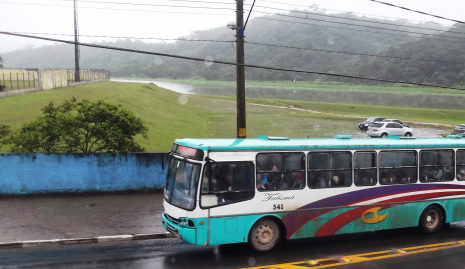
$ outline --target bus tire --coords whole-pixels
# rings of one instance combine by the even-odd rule
[[[410,132],[406,132],[404,136],[407,137],[412,137],[412,134]]]
[[[274,220],[265,218],[260,220],[254,224],[249,234],[249,242],[252,247],[255,251],[261,252],[268,251],[272,249],[279,243],[280,239],[280,230],[277,224]]]
[[[385,138],[387,135],[387,133],[382,133],[381,136],[381,138]]]
[[[440,230],[444,224],[444,223],[445,218],[443,210],[437,205],[430,205],[423,211],[420,217],[419,227],[423,232],[428,234],[436,232]]]

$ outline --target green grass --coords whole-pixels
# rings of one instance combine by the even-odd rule
[[[0,99],[0,124],[9,124],[13,128],[18,128],[24,123],[32,120],[41,114],[40,108],[52,101],[57,105],[72,97],[79,99],[97,100],[101,99],[114,104],[120,104],[132,111],[143,120],[149,130],[149,140],[138,136],[136,140],[148,151],[169,151],[173,140],[177,138],[196,137],[236,137],[236,106],[235,99],[231,97],[205,96],[199,95],[183,95],[163,89],[151,84],[106,82],[92,84],[69,87]],[[260,134],[266,135],[298,137],[330,137],[336,134],[364,135],[357,130],[356,124],[361,120],[354,118],[345,118],[322,114],[317,114],[274,107],[259,106],[254,104],[264,104],[278,106],[291,105],[318,111],[365,117],[375,115],[399,118],[409,121],[422,121],[455,124],[461,122],[465,117],[465,111],[449,110],[417,109],[320,103],[259,99],[247,99],[247,135],[252,138]]]
[[[297,107],[327,113],[334,113],[341,114],[346,116],[361,117],[382,116],[388,118],[393,118],[402,119],[408,122],[419,122],[432,123],[447,124],[452,126],[465,122],[465,110],[459,110],[434,109],[412,108],[380,106],[362,105],[338,103],[325,103],[285,100],[281,100],[249,99],[252,101],[258,103],[270,105],[274,105],[278,104],[287,106],[291,105]]]
[[[7,80],[3,81],[0,78],[0,85],[2,85],[6,87],[5,90],[7,91],[20,89],[31,88],[35,88],[34,86],[34,82],[35,84],[37,89],[39,86],[39,81],[37,80],[24,80],[24,82],[21,78],[19,81],[15,80],[9,81],[11,80]]]
[[[431,87],[420,87],[412,85],[400,84],[374,85],[357,85],[332,82],[303,82],[281,81],[252,81],[248,80],[245,87],[258,88],[287,89],[290,90],[317,90],[340,91],[374,92],[383,93],[417,94],[453,95],[458,95],[462,96],[465,95],[465,90],[446,89]],[[198,79],[180,79],[176,80],[159,78],[155,80],[165,81],[182,82],[194,85],[225,86],[235,87],[237,81],[217,81]]]

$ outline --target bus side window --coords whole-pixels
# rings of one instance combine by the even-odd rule
[[[372,186],[376,184],[377,172],[376,168],[377,164],[376,159],[376,152],[355,152],[354,176],[354,182],[356,186]]]
[[[341,187],[352,185],[352,157],[351,152],[313,152],[309,154],[308,162],[309,161],[308,167],[309,187],[314,188]]]
[[[400,184],[404,184],[413,183],[417,182],[417,151],[400,151],[382,151],[379,153],[380,163],[379,173],[380,173],[379,183],[382,185]]]
[[[456,162],[457,164],[456,171],[457,169],[456,178],[461,181],[465,180],[465,150],[457,150],[456,157]]]
[[[254,166],[252,162],[217,162],[205,164],[201,187],[201,194],[204,198],[201,197],[201,207],[209,207],[237,202],[247,200],[253,198],[254,194],[253,181]]]
[[[420,182],[427,182],[450,181],[454,179],[454,154],[453,150],[422,150],[420,153]]]
[[[305,155],[301,152],[288,152],[284,153],[259,153],[256,158],[257,166],[257,180],[256,184],[259,191],[287,190],[304,188],[305,184]]]

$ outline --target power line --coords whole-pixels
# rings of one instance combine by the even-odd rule
[[[435,36],[439,36],[439,35],[424,33],[402,30],[385,28],[365,25],[354,24],[341,22],[331,21],[319,19],[307,18],[296,16],[281,14],[277,14],[268,12],[260,11],[255,11],[263,14],[288,17],[330,23],[340,24],[359,27],[364,27],[376,29],[389,31],[409,33],[413,34]],[[229,16],[230,14],[207,13],[191,12],[162,11],[148,10],[123,9],[113,8],[89,7],[81,7],[79,8],[94,9],[132,11],[148,12],[165,13],[185,14],[194,15],[212,15]],[[13,3],[11,2],[0,2],[0,3],[13,4],[41,5],[50,6],[67,7],[69,6],[63,6],[43,4],[30,3],[18,2]],[[440,35],[440,37],[452,38],[459,39],[465,39],[465,38],[458,37],[445,35]],[[188,8],[190,7],[184,6],[160,5],[156,6],[171,7],[184,7]],[[350,28],[342,28],[338,27],[339,29],[343,29],[355,31],[361,31],[356,29]],[[220,9],[220,8],[204,7],[194,7],[197,8],[216,9]],[[394,34],[392,33],[387,33],[373,32],[371,33],[388,34]],[[290,22],[292,21],[279,20],[275,19],[275,21]],[[273,19],[257,17],[257,18],[262,19],[274,20]],[[319,25],[317,26],[330,27],[323,25]],[[221,8],[222,9],[229,9],[227,8]],[[298,23],[297,21],[292,23]],[[62,0],[65,1],[70,1],[68,0]]]
[[[310,23],[295,21],[284,20],[280,19],[276,19],[261,17],[256,17],[255,19],[265,20],[281,22],[298,24],[322,27],[339,29],[369,33],[381,34],[388,35],[392,35],[401,36],[405,37],[405,35],[401,34],[382,32],[370,31],[366,30],[350,28],[342,27],[327,25],[318,24],[314,23]],[[443,37],[442,35],[422,34],[420,35],[428,35],[432,36]],[[457,41],[449,40],[446,39],[441,41],[455,42]],[[457,39],[461,39],[462,38],[453,37]]]
[[[157,6],[154,4],[142,3],[130,2],[126,2],[106,1],[86,0],[80,0],[80,2],[100,3],[103,4],[117,4],[124,5],[153,6]],[[194,3],[214,4],[233,5],[235,4],[231,2],[223,2],[211,1],[191,0],[167,0],[165,1],[174,2]],[[69,0],[57,0],[60,1],[71,1]]]
[[[450,61],[437,59],[433,59],[415,58],[395,56],[383,55],[375,54],[344,51],[330,50],[310,48],[300,47],[285,45],[274,44],[249,41],[245,41],[245,43],[252,45],[282,48],[304,50],[321,52],[328,53],[332,53],[352,55],[361,56],[378,57],[391,59],[406,60],[418,61],[433,62],[439,62],[453,64],[463,64],[462,62],[454,61]],[[219,43],[234,43],[237,41],[231,40],[200,39],[172,38],[146,37],[124,36],[96,35],[79,34],[80,37],[106,38],[119,39],[153,40],[170,41],[204,42]],[[28,34],[38,35],[55,36],[73,36],[75,35],[69,34],[50,33],[34,32],[21,32],[15,31],[11,33]]]
[[[438,31],[443,32],[444,30],[435,29],[424,27],[407,25],[395,24],[397,23],[382,22],[352,18],[326,14],[319,13],[306,11],[294,10],[278,8],[264,6],[256,5],[256,7],[269,9],[274,10],[282,11],[299,13],[307,15],[314,15],[319,16],[339,19],[346,20],[357,21],[361,22],[377,24],[393,26],[397,27],[401,27],[417,29],[432,31]],[[447,32],[452,33],[465,34],[465,32],[461,32],[449,31]]]
[[[296,18],[306,20],[316,21],[321,22],[338,24],[352,26],[370,28],[379,30],[383,30],[413,34],[425,35],[434,36],[446,37],[448,38],[461,39],[465,40],[465,37],[460,37],[445,35],[440,35],[428,33],[424,33],[412,31],[403,30],[399,29],[393,29],[374,26],[356,24],[344,22],[331,21],[320,19],[306,17],[302,17],[290,15],[282,14],[277,14],[269,12],[260,11],[256,11],[257,13],[261,13],[263,14],[281,16],[285,17]]]
[[[292,49],[305,50],[322,52],[329,53],[347,54],[352,55],[362,56],[379,57],[392,59],[407,60],[419,61],[434,62],[440,62],[454,64],[463,64],[463,62],[453,61],[440,60],[430,59],[412,58],[406,57],[391,56],[385,55],[369,54],[352,52],[342,51],[327,50],[321,49],[316,49],[299,47],[283,45],[271,44],[256,42],[252,42],[246,41],[247,44],[262,46],[275,47]]]
[[[368,0],[370,1],[398,8],[413,12],[418,13],[424,15],[431,16],[433,17],[442,19],[458,23],[465,24],[465,22],[453,19],[451,19],[444,17],[428,13],[421,11],[415,10],[408,8],[385,2],[376,0]]]
[[[194,3],[198,3],[215,4],[233,5],[236,3],[231,2],[227,2],[211,1],[193,0],[164,0],[166,1],[173,2],[177,2]],[[102,1],[96,1],[94,2],[109,3],[114,3],[119,4],[123,2],[120,2]],[[136,4],[138,3],[130,2],[126,2],[126,4]],[[80,1],[83,2],[83,0]]]
[[[330,9],[324,7],[320,8],[324,10],[335,11],[341,13],[348,13],[355,14],[372,17],[379,18],[394,19],[399,20],[405,20],[413,22],[417,22],[424,23],[429,21],[415,20],[396,17],[385,16],[367,13],[364,13],[349,11],[342,10]],[[301,7],[305,8],[309,8],[309,5],[300,5],[292,3],[293,4],[276,1],[266,0],[261,0],[261,2],[265,2],[279,4],[284,5]],[[444,26],[449,26],[449,25],[438,23]]]
[[[292,69],[272,67],[249,64],[245,64],[242,66],[246,67],[267,70],[300,73],[320,75],[356,79],[390,83],[410,84],[411,85],[439,88],[447,89],[464,90],[464,88],[447,87],[445,86],[422,83],[403,81],[397,81],[385,79],[380,79],[356,76],[333,73],[303,70]],[[82,46],[105,49],[128,52],[151,55],[174,58],[179,59],[202,62],[207,62],[233,66],[237,66],[237,63],[217,60],[207,60],[202,58],[192,57],[148,51],[124,48],[79,42],[78,45]],[[0,34],[43,40],[71,44],[76,44],[76,42],[65,40],[44,37],[20,34],[17,34],[9,32],[0,31]]]
[[[216,7],[208,6],[210,7],[204,6],[191,6],[177,5],[157,4],[139,3],[123,2],[105,1],[85,0],[79,0],[79,2],[88,3],[109,4],[128,5],[141,6],[162,7],[167,7],[184,8],[205,9],[209,9],[230,10],[235,10],[232,8],[220,7]],[[57,1],[64,1],[69,2],[73,0],[54,0]],[[213,2],[199,1],[197,2],[208,3],[215,3]],[[190,2],[194,2],[192,1],[187,1]]]
[[[106,38],[119,39],[125,39],[150,40],[173,41],[179,41],[202,42],[225,43],[235,43],[235,41],[231,40],[225,40],[203,39],[197,39],[175,38],[170,38],[148,37],[143,37],[125,36],[121,36],[99,35],[93,35],[79,34],[80,37]],[[52,36],[75,36],[70,34],[53,33],[31,32],[25,32],[15,31],[12,33],[27,34],[41,35]]]
[[[353,55],[360,56],[379,57],[391,59],[408,60],[416,61],[435,62],[440,62],[452,64],[463,64],[462,62],[433,59],[415,58],[395,56],[383,55],[375,54],[344,51],[330,50],[310,48],[300,47],[285,45],[274,44],[249,41],[245,41],[245,43],[252,45],[282,48],[304,50],[321,52],[328,53],[332,53]],[[147,37],[121,36],[97,35],[92,35],[80,34],[80,37],[106,38],[119,39],[153,40],[172,41],[204,42],[219,43],[234,43],[237,41],[231,40],[200,39],[171,38]],[[52,36],[72,36],[74,35],[68,34],[51,33],[33,32],[21,32],[15,31],[12,33],[27,34],[41,35]]]
[[[222,13],[216,13],[198,12],[176,11],[154,10],[129,9],[111,8],[97,7],[93,7],[81,6],[78,8],[83,9],[108,10],[117,11],[132,11],[137,12],[160,13],[178,14],[195,15],[202,15],[223,16],[229,16],[232,14]],[[49,4],[30,3],[20,2],[0,2],[0,4],[19,5],[24,5],[31,6],[29,5],[42,6],[61,7],[64,8],[72,8],[72,6],[68,6]]]

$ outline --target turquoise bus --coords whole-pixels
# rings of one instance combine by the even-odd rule
[[[367,138],[355,139],[345,136],[324,139],[273,137],[260,136],[254,139],[176,139],[170,154],[164,194],[162,221],[166,230],[187,242],[198,245],[212,245],[247,242],[257,251],[268,251],[284,240],[418,226],[426,233],[437,232],[445,223],[465,220],[465,139],[459,136],[450,136],[446,138],[405,138],[401,137],[380,139]]]

